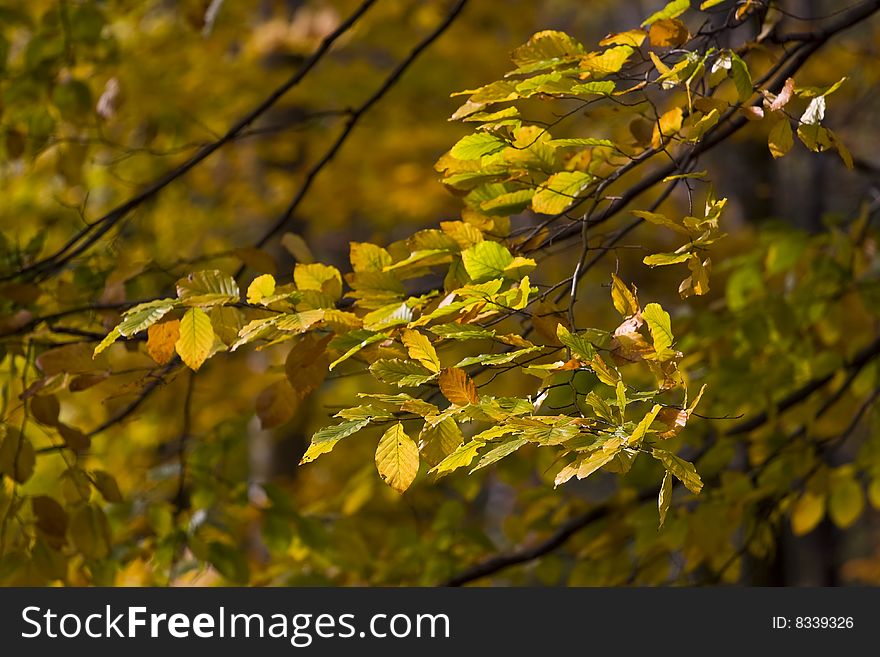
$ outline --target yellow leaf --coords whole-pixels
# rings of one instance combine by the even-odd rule
[[[649,428],[656,418],[662,407],[656,403],[652,408],[639,423],[633,431],[632,435],[628,439],[627,444],[631,445],[635,445],[643,440]]]
[[[317,263],[312,264],[297,264],[294,269],[294,282],[299,290],[313,290],[323,292],[337,299],[342,296],[342,278],[338,270],[334,267]]]
[[[793,134],[788,117],[782,115],[774,124],[770,131],[768,139],[768,144],[771,155],[775,158],[780,158],[787,154],[793,145]]]
[[[880,478],[874,478],[871,482],[868,488],[868,499],[872,507],[876,509],[880,509]]]
[[[670,472],[666,470],[661,486],[658,498],[659,520],[659,526],[662,527],[665,521],[668,510],[671,502],[673,479]]]
[[[814,529],[824,517],[825,513],[826,499],[824,495],[820,495],[809,491],[805,491],[798,500],[794,506],[791,517],[792,529],[793,533],[797,536],[805,535]]]
[[[590,363],[592,369],[602,383],[615,388],[620,379],[620,375],[618,371],[608,366],[599,354],[595,354]]]
[[[440,389],[444,395],[452,404],[463,405],[470,403],[475,404],[479,402],[479,398],[476,387],[473,381],[464,370],[456,368],[447,368],[440,373],[439,382]]]
[[[392,264],[392,258],[386,249],[370,243],[350,242],[350,260],[353,271],[357,272],[378,271],[382,271],[383,268]]]
[[[428,338],[423,334],[415,330],[407,329],[403,329],[402,341],[407,350],[410,357],[418,362],[431,372],[438,373],[440,370],[440,361],[435,349]]]
[[[463,443],[463,436],[454,418],[447,418],[433,427],[426,421],[419,437],[419,447],[422,458],[432,467],[437,465]]]
[[[249,286],[247,292],[247,302],[251,304],[257,304],[261,302],[263,298],[272,296],[275,291],[276,283],[274,277],[269,274],[264,274],[254,279]]]
[[[399,493],[406,491],[414,480],[418,472],[419,466],[419,451],[414,441],[405,433],[402,423],[397,423],[388,429],[379,441],[375,455],[375,461],[379,474],[388,485]]]
[[[617,275],[612,273],[612,300],[617,311],[625,318],[632,316],[638,313],[640,310],[634,287],[631,291],[622,280]]]
[[[170,320],[153,325],[148,328],[147,352],[154,361],[160,365],[165,365],[170,361],[175,352],[175,344],[179,337],[179,332],[180,320]]]
[[[835,525],[842,529],[850,527],[862,514],[865,504],[865,497],[861,485],[849,474],[848,476],[833,478],[828,501],[828,513]]]
[[[198,370],[209,355],[214,342],[214,333],[209,316],[198,308],[193,307],[188,310],[180,321],[179,330],[179,337],[175,345],[175,350],[187,366],[194,370]]]
[[[94,504],[85,504],[74,511],[70,519],[69,533],[75,546],[86,558],[97,560],[106,558],[109,553],[112,540],[110,527],[106,517],[100,507]]]
[[[657,124],[655,124],[652,139],[652,147],[656,149],[660,148],[681,129],[683,118],[683,110],[679,107],[675,107],[659,117]]]
[[[640,47],[647,35],[644,30],[638,29],[634,29],[625,32],[613,34],[607,36],[599,42],[599,46],[622,45],[627,45],[636,48]]]
[[[586,55],[580,60],[580,69],[592,77],[600,77],[619,72],[634,51],[634,48],[628,45],[622,45],[609,48],[601,52],[593,52]]]
[[[287,232],[281,238],[281,244],[294,258],[299,263],[306,264],[310,264],[314,262],[314,258],[305,240],[298,234]]]

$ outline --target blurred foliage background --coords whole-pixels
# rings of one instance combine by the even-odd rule
[[[712,246],[713,276],[710,294],[681,301],[677,291],[682,272],[642,265],[645,254],[675,248],[675,236],[646,223],[633,231],[585,279],[577,313],[581,324],[613,330],[608,281],[612,270],[669,310],[693,383],[709,385],[696,419],[680,439],[709,484],[698,502],[677,506],[658,532],[655,501],[635,498],[654,473],[636,468],[624,479],[607,475],[554,489],[552,459],[528,449],[479,474],[420,480],[402,497],[381,483],[372,460],[376,441],[357,437],[313,464],[297,466],[313,432],[358,392],[379,389],[360,375],[333,375],[307,399],[271,418],[266,393],[284,371],[285,348],[245,351],[212,360],[197,375],[156,365],[136,339],[92,359],[93,346],[133,302],[167,295],[178,278],[197,268],[289,277],[294,263],[316,260],[346,269],[350,240],[386,244],[460,215],[463,202],[441,184],[434,164],[469,128],[447,120],[461,102],[449,94],[497,80],[510,68],[508,54],[538,30],[561,29],[591,47],[607,34],[635,27],[663,2],[504,0],[472,3],[363,116],[297,207],[282,237],[254,246],[285,209],[356,109],[448,12],[448,1],[380,0],[355,22],[306,78],[244,132],[135,209],[117,228],[50,277],[23,281],[15,272],[64,246],[71,236],[219,137],[293,73],[359,4],[348,0],[164,1],[0,0],[0,265],[2,414],[7,436],[24,432],[36,450],[34,474],[16,483],[17,453],[7,453],[0,495],[0,583],[140,585],[238,583],[257,585],[430,585],[442,583],[485,557],[537,543],[596,505],[612,500],[616,511],[581,527],[558,548],[477,583],[561,585],[688,584],[823,585],[880,583],[880,414],[872,403],[880,382],[873,354],[855,369],[853,359],[878,336],[878,105],[880,21],[870,20],[833,40],[797,74],[798,81],[819,87],[849,78],[829,103],[828,122],[853,153],[854,171],[832,153],[814,154],[799,145],[783,160],[769,157],[766,131],[747,129],[701,159],[719,197],[728,197],[723,240]],[[808,31],[841,8],[834,1],[783,0],[781,20],[791,31]],[[540,257],[538,282],[551,285],[570,273],[572,249]],[[765,412],[770,419],[743,435],[718,439],[737,419]],[[614,135],[628,131],[629,119],[612,112],[589,116]],[[819,379],[822,383],[785,413],[774,412],[790,392]],[[513,375],[502,383],[510,395],[529,395],[533,382]],[[663,205],[669,213],[687,213],[689,196],[676,192]],[[535,112],[552,118],[560,106],[537,99]],[[786,453],[763,470],[761,464],[780,446]],[[515,227],[536,221],[525,212],[511,218]],[[740,29],[760,31],[758,18]]]

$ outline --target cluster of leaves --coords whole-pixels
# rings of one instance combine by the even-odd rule
[[[759,2],[738,2],[724,28],[755,20],[757,39],[738,47],[720,45],[707,21],[722,3],[674,0],[632,30],[606,36],[593,51],[562,31],[541,31],[512,53],[514,68],[501,79],[468,91],[453,120],[470,128],[434,165],[445,188],[464,203],[459,217],[389,243],[354,229],[344,257],[317,263],[302,236],[287,232],[282,241],[289,268],[263,249],[236,245],[233,264],[144,267],[124,261],[101,273],[86,260],[53,280],[4,285],[0,328],[10,380],[21,374],[20,409],[6,404],[0,429],[0,581],[119,582],[116,566],[180,575],[207,562],[229,581],[326,581],[435,582],[496,546],[490,530],[464,531],[467,510],[492,480],[519,487],[517,512],[503,522],[506,540],[521,541],[584,509],[577,480],[614,484],[604,523],[583,533],[580,562],[566,575],[570,583],[666,582],[668,555],[681,555],[680,577],[693,577],[703,568],[734,582],[744,553],[762,560],[773,552],[779,527],[788,522],[797,536],[811,531],[827,516],[840,528],[852,527],[869,503],[880,508],[877,440],[870,436],[845,463],[838,453],[869,406],[854,406],[848,396],[875,401],[877,347],[863,344],[876,322],[877,253],[868,208],[846,229],[834,224],[817,237],[773,227],[736,236],[752,243],[742,255],[721,230],[735,201],[715,194],[698,158],[744,124],[777,159],[795,150],[795,136],[808,151],[834,150],[850,170],[854,159],[825,119],[826,99],[851,85],[801,86],[781,68],[797,50],[770,56],[778,13]],[[66,183],[65,199],[81,202],[89,139],[47,140],[89,132],[76,107],[105,107],[108,122],[118,101],[109,82],[101,102],[86,77],[92,66],[104,71],[116,45],[103,14],[86,4],[64,3],[38,23],[22,11],[30,39],[3,82],[7,159],[50,155]],[[298,509],[287,488],[256,480],[248,468],[247,422],[255,410],[263,429],[279,428],[324,401],[325,389],[344,392],[333,397],[336,422],[309,417],[311,441],[300,450],[303,480],[318,491]],[[181,434],[157,446],[134,421],[126,426],[129,453],[92,441],[98,434],[135,414],[151,391],[186,383]],[[428,496],[433,521],[419,534],[379,521],[373,507],[359,526],[352,519],[374,499],[382,499],[374,469],[394,492]],[[27,244],[2,243],[3,275],[39,262],[47,232],[39,230]],[[617,273],[590,277],[593,266],[637,225],[644,231],[637,259],[619,258]],[[89,294],[89,323],[54,327],[70,310],[47,304],[73,290]],[[241,547],[256,518],[271,563],[254,575]],[[87,392],[114,409],[126,395],[136,400],[100,424],[89,403],[66,404],[64,395]],[[725,417],[743,414],[746,429],[691,421],[700,402]],[[387,181],[374,181],[379,205],[418,206]],[[355,214],[335,188],[322,197],[321,216]],[[581,255],[563,271],[550,253],[558,246],[581,246]],[[637,221],[610,235],[597,227],[626,211]],[[548,558],[536,577],[549,583],[560,581],[559,563]],[[369,565],[353,556],[367,542],[383,551]],[[215,217],[196,191],[198,220]],[[158,207],[167,214],[177,191],[160,194]],[[409,171],[395,171],[395,180],[420,189]],[[192,402],[195,376],[211,392]],[[827,385],[835,389],[826,402],[809,396]],[[804,406],[796,418],[783,415],[793,399]],[[68,334],[83,340],[64,344],[42,340]],[[169,229],[171,252],[186,223]],[[845,398],[845,421],[828,409]],[[408,147],[415,131],[402,129],[396,138]],[[50,311],[34,315],[38,298]],[[259,274],[243,279],[240,264]],[[0,27],[0,63],[7,58]],[[32,361],[40,377],[26,379]],[[150,251],[150,239],[132,248]]]

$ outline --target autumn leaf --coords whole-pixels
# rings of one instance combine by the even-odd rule
[[[159,365],[166,365],[171,359],[175,352],[175,346],[179,338],[180,332],[179,333],[180,320],[170,320],[150,326],[148,330],[147,351],[151,358]]]
[[[198,308],[190,308],[184,315],[179,324],[179,336],[175,344],[175,350],[187,366],[194,370],[198,370],[210,354],[214,341],[214,334],[210,319],[206,313]]]
[[[475,404],[479,402],[479,398],[475,384],[463,370],[456,368],[447,368],[440,373],[439,382],[440,388],[445,397],[453,404],[461,405],[470,404]]]
[[[418,472],[419,464],[419,451],[414,441],[405,433],[402,423],[397,423],[385,431],[376,449],[375,460],[378,472],[384,481],[392,488],[399,493],[405,492],[413,482]]]

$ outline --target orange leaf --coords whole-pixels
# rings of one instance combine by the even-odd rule
[[[175,352],[175,344],[179,337],[179,320],[170,320],[152,325],[148,329],[147,351],[151,358],[159,365],[165,365],[170,361]]]
[[[472,379],[463,370],[456,368],[447,368],[442,371],[439,377],[439,382],[440,388],[445,397],[453,404],[464,405],[470,403],[475,404],[479,402],[479,398],[476,387]]]
[[[649,35],[650,44],[655,47],[677,47],[683,44],[689,40],[690,36],[688,29],[681,21],[674,19],[661,19],[651,24]]]

